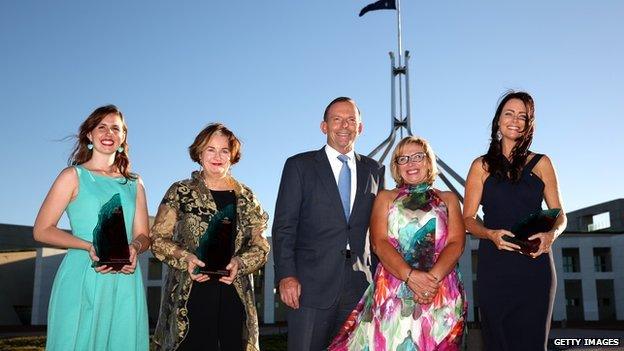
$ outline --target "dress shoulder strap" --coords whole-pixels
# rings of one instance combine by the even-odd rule
[[[75,168],[79,179],[80,184],[84,183],[95,182],[95,178],[91,171],[90,171],[83,166],[81,165],[74,165],[73,167]]]
[[[74,165],[72,166],[76,172],[79,181],[80,183],[82,179],[85,175],[86,172],[88,175],[88,171],[85,168],[80,165]]]
[[[543,154],[535,154],[533,158],[527,163],[524,170],[526,171],[524,172],[531,172],[532,170],[539,161],[542,158]]]

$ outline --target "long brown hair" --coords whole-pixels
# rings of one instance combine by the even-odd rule
[[[520,179],[522,170],[526,163],[527,158],[530,152],[529,148],[532,142],[535,124],[534,117],[535,104],[530,94],[522,91],[516,91],[510,90],[503,95],[500,100],[493,119],[491,127],[491,139],[488,151],[483,157],[484,163],[484,169],[486,166],[486,171],[500,179],[510,180],[516,183]],[[497,138],[497,133],[499,129],[498,123],[504,106],[510,99],[517,99],[523,102],[527,111],[527,117],[524,130],[521,136],[517,141],[511,152],[509,161],[503,154],[502,149],[502,143]]]
[[[136,175],[130,172],[130,161],[128,155],[129,146],[127,142],[127,137],[128,133],[126,124],[122,112],[113,104],[99,107],[95,109],[81,125],[76,136],[76,142],[73,150],[68,160],[68,165],[79,165],[84,163],[91,159],[92,155],[92,151],[86,146],[91,143],[87,135],[95,129],[106,116],[110,114],[115,114],[119,116],[122,122],[124,135],[124,142],[120,145],[124,150],[120,152],[116,152],[114,164],[123,177],[129,180],[138,179]]]

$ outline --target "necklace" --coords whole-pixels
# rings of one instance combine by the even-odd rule
[[[233,188],[233,183],[231,179],[231,177],[227,176],[223,178],[219,179],[217,179],[212,185],[202,171],[201,176],[204,184],[208,190],[232,190]]]

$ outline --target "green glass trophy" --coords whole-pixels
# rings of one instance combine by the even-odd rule
[[[115,194],[100,210],[98,218],[98,222],[93,232],[93,243],[96,253],[100,260],[98,262],[94,262],[94,266],[107,266],[112,268],[113,270],[118,271],[125,265],[130,265],[129,255],[130,256],[124,217],[119,194]]]
[[[518,222],[511,228],[511,232],[516,236],[512,237],[505,235],[502,239],[520,246],[520,253],[528,255],[528,254],[537,252],[541,241],[538,239],[529,240],[528,238],[537,233],[547,232],[551,230],[558,217],[561,212],[561,209],[549,209],[547,210],[542,210],[538,212],[530,214],[529,216]]]
[[[205,274],[216,277],[227,276],[231,273],[226,267],[232,259],[233,249],[233,229],[235,225],[235,205],[228,205],[218,212],[212,217],[206,230],[200,239],[196,252],[196,257],[206,265],[203,267],[195,267],[194,274]]]

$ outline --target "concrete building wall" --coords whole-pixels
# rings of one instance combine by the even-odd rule
[[[612,237],[612,256],[614,283],[615,298],[616,318],[618,320],[624,320],[624,235],[620,235]]]
[[[66,253],[66,249],[48,248],[39,248],[37,250],[35,267],[34,272],[34,282],[32,300],[32,307],[31,325],[46,325],[49,300],[54,279],[57,271]]]
[[[33,276],[35,262],[36,250],[27,250],[29,251],[9,252],[0,252],[0,325],[17,325],[28,324],[31,306],[33,291]]]
[[[565,289],[563,269],[561,269],[562,265],[563,265],[562,250],[556,248],[561,242],[555,241],[554,249],[552,250],[554,263],[556,268],[556,292],[554,304],[553,303],[552,319],[556,321],[560,321],[566,319],[566,310]],[[568,273],[566,274],[573,275],[578,273]]]
[[[574,232],[588,231],[588,225],[592,223],[592,216],[606,212],[610,212],[610,227],[604,229],[609,231],[620,232],[624,231],[624,199],[617,199],[594,205],[567,213],[568,221],[567,231]]]
[[[464,288],[468,302],[468,321],[474,321],[476,317],[474,309],[474,279],[476,275],[476,267],[472,268],[472,251],[478,249],[478,240],[473,239],[469,236],[467,238],[464,251],[459,261],[459,268],[464,286]]]

